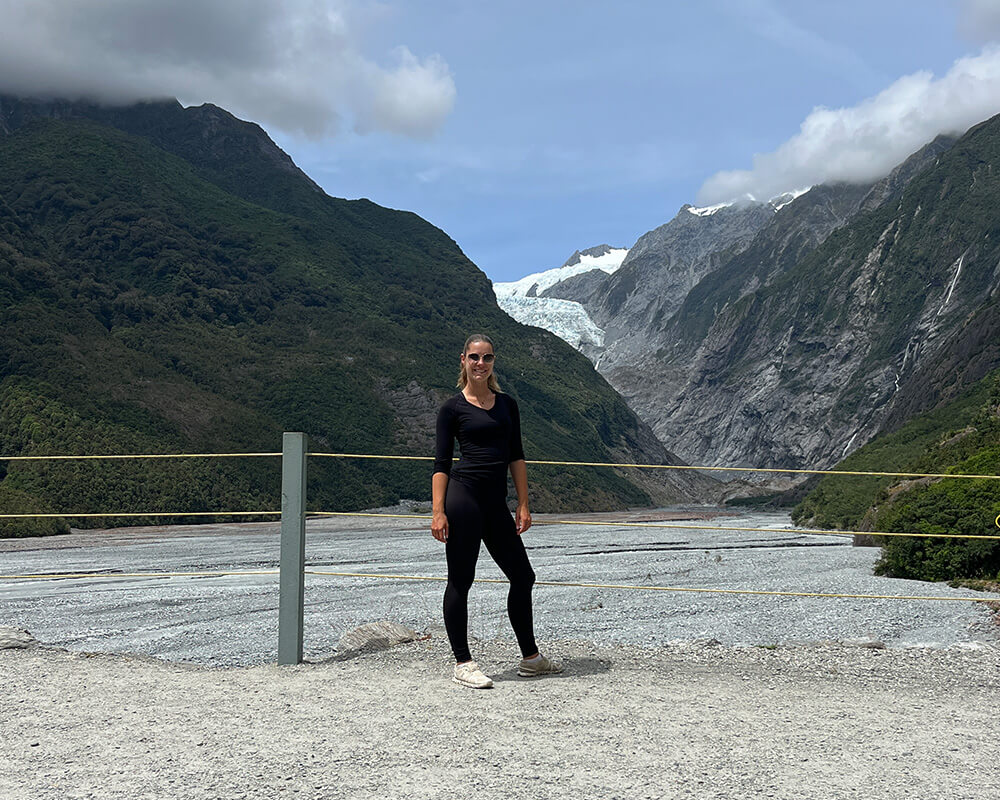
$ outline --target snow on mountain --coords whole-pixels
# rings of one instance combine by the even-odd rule
[[[621,265],[628,253],[628,249],[600,246],[582,252],[578,251],[561,267],[531,274],[517,281],[493,283],[499,307],[519,322],[549,330],[579,350],[587,353],[603,347],[604,331],[594,323],[582,305],[576,301],[536,296],[547,289],[568,278],[597,269],[609,274],[615,272]]]
[[[690,213],[697,216],[710,216],[725,208],[731,207],[738,202],[745,202],[758,203],[750,194],[738,201],[731,201],[703,207],[686,206],[686,210]],[[774,211],[776,212],[810,190],[811,186],[786,192],[769,199],[765,205],[771,205]]]
[[[686,206],[686,210],[690,213],[697,216],[709,216],[725,208],[732,206],[734,202],[727,202],[705,207]]]
[[[774,197],[769,202],[773,205],[776,212],[810,190],[812,186],[804,188],[793,190]]]
[[[535,296],[563,280],[595,269],[599,269],[609,274],[615,272],[621,265],[628,253],[628,248],[608,248],[604,255],[588,255],[587,252],[577,254],[577,260],[570,259],[571,262],[557,268],[531,274],[517,281],[494,283],[494,289],[498,296]]]

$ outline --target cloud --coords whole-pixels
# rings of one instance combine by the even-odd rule
[[[436,54],[422,60],[401,46],[389,66],[375,62],[361,51],[363,0],[72,0],[0,0],[0,92],[29,96],[83,98],[113,104],[175,96],[185,104],[210,102],[290,133],[302,133],[315,138],[333,133],[348,120],[360,131],[383,131],[426,138],[437,130],[452,111],[456,90],[448,65]]]
[[[813,110],[802,123],[799,132],[773,152],[754,156],[752,169],[719,172],[706,180],[698,194],[697,203],[704,205],[731,200],[748,194],[761,199],[799,188],[831,181],[864,182],[875,180],[887,174],[899,162],[941,133],[957,134],[1000,111],[1000,47],[988,46],[978,55],[959,59],[943,77],[937,79],[929,72],[923,71],[904,76],[877,95],[851,108],[831,109],[820,107]]]
[[[394,71],[376,71],[371,74],[366,95],[359,100],[358,130],[364,132],[371,128],[389,129],[417,137],[426,137],[432,133],[440,120],[450,112],[455,100],[455,89],[447,65],[438,56],[432,56],[422,63],[404,46],[396,49],[399,64]]]
[[[1000,4],[995,0],[959,0],[957,25],[959,33],[967,39],[978,44],[983,44],[1000,41]]]

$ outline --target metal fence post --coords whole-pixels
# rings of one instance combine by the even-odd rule
[[[299,432],[284,432],[283,437],[282,462],[280,570],[278,665],[297,664],[302,662],[305,541],[305,521],[307,474],[306,464],[307,435]]]

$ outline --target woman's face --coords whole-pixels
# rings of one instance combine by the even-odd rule
[[[493,371],[493,366],[494,355],[492,346],[485,342],[478,341],[470,344],[462,356],[461,361],[468,383],[475,387],[488,385],[488,380]]]

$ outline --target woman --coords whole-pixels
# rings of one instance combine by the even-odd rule
[[[468,594],[473,582],[481,541],[510,582],[507,609],[523,657],[518,668],[518,676],[531,677],[561,672],[562,667],[539,653],[533,634],[531,591],[535,578],[521,538],[532,524],[528,503],[527,472],[521,440],[518,406],[511,396],[501,393],[493,371],[495,356],[492,341],[482,333],[468,337],[461,356],[458,387],[461,391],[443,404],[437,418],[436,452],[432,482],[433,496],[432,536],[446,545],[448,580],[444,598],[445,625],[456,660],[454,681],[473,688],[491,688],[493,683],[472,659],[468,644]],[[508,468],[519,499],[513,520],[506,504]],[[452,466],[453,447],[457,437],[461,454],[458,464]]]

